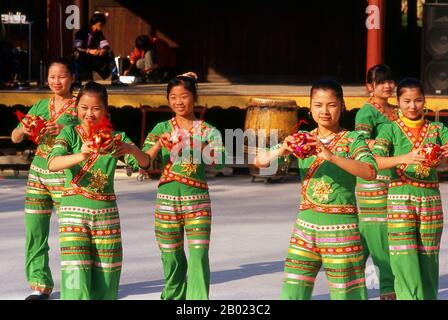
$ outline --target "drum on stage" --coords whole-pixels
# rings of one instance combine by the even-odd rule
[[[296,125],[298,121],[298,114],[296,100],[291,100],[272,98],[253,98],[249,101],[246,115],[244,128],[246,133],[248,129],[253,129],[256,135],[255,141],[245,138],[245,151],[249,164],[249,171],[253,181],[257,178],[263,178],[265,182],[274,179],[280,179],[287,175],[290,164],[289,157],[282,161],[278,161],[278,168],[275,173],[268,175],[261,175],[259,169],[251,161],[255,155],[259,151],[273,146],[277,143],[281,143],[286,137],[296,131]],[[270,134],[274,129],[277,130],[277,142]],[[266,141],[263,141],[264,138],[262,132],[265,132]]]

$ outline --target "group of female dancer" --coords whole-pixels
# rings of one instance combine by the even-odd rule
[[[443,223],[442,205],[436,170],[426,164],[422,149],[426,144],[431,143],[441,146],[441,157],[448,157],[448,129],[441,123],[428,121],[425,117],[425,98],[422,84],[417,79],[405,78],[396,87],[398,108],[389,104],[388,99],[392,96],[395,86],[389,66],[377,64],[368,71],[366,84],[372,96],[357,113],[355,131],[350,132],[340,127],[339,119],[345,111],[341,85],[333,81],[319,81],[312,86],[310,112],[318,127],[310,133],[314,136],[310,145],[316,146],[317,155],[298,161],[302,184],[300,208],[290,241],[285,266],[284,282],[281,295],[282,299],[310,299],[317,274],[322,265],[328,280],[331,299],[367,299],[364,273],[366,260],[370,254],[379,273],[381,299],[387,300],[400,299],[437,299],[439,270],[438,260]],[[258,158],[259,165],[264,166],[274,159],[293,153],[289,143],[294,140],[292,136],[286,138],[284,143],[273,148]]]
[[[75,99],[69,90],[74,77],[70,65],[63,60],[58,60],[49,65],[48,82],[54,97],[37,102],[27,113],[41,116],[47,120],[45,128],[41,131],[35,156],[30,169],[25,200],[26,254],[25,268],[28,282],[33,292],[27,299],[48,299],[54,285],[48,263],[48,241],[50,217],[53,207],[58,214],[61,256],[61,299],[117,299],[121,271],[122,253],[120,222],[114,189],[114,173],[118,157],[134,168],[148,168],[152,160],[161,154],[163,169],[158,188],[155,211],[155,234],[161,253],[165,282],[161,299],[208,299],[210,280],[209,260],[208,256],[211,226],[211,206],[205,174],[205,163],[223,164],[224,149],[220,136],[211,125],[195,117],[193,110],[198,97],[196,75],[190,72],[173,78],[167,85],[167,99],[175,116],[170,120],[157,124],[147,137],[142,150],[135,146],[123,132],[113,132],[113,137],[120,136],[112,153],[100,153],[93,147],[90,130],[108,117],[107,90],[95,82],[86,83]],[[367,299],[364,268],[370,254],[379,273],[381,299],[437,299],[438,285],[438,260],[443,222],[442,206],[435,168],[426,166],[420,149],[427,143],[442,145],[442,156],[448,157],[448,130],[443,124],[425,120],[425,98],[422,85],[417,79],[405,78],[396,88],[398,107],[388,104],[396,86],[388,66],[378,65],[371,68],[366,76],[370,98],[357,114],[355,132],[341,128],[340,119],[345,110],[342,86],[333,80],[320,80],[313,84],[310,94],[310,115],[318,127],[312,131],[308,145],[316,148],[316,154],[298,161],[302,184],[300,206],[288,247],[281,299],[311,299],[316,276],[322,266],[328,279],[331,299]],[[270,162],[292,154],[293,135],[280,144],[256,156],[258,167],[269,166]],[[212,161],[193,161],[194,146],[211,149]],[[32,132],[20,123],[11,135],[16,144]],[[187,239],[189,256],[187,261],[184,249],[184,232]],[[182,160],[175,156],[182,152]]]

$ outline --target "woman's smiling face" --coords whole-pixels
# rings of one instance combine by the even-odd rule
[[[339,120],[342,110],[341,102],[338,98],[333,90],[329,89],[317,89],[313,91],[311,99],[311,113],[314,120],[318,125],[326,127],[333,127],[338,124]]]
[[[425,98],[420,89],[418,88],[403,88],[400,96],[398,99],[398,104],[403,115],[407,118],[411,120],[416,120],[422,118],[425,102]]]
[[[98,95],[87,92],[87,93],[83,94],[79,101],[77,109],[78,114],[78,118],[79,118],[81,122],[88,126],[97,124],[105,117],[107,113],[106,106],[104,106],[102,101]]]
[[[194,112],[194,97],[192,93],[188,90],[181,84],[180,85],[174,86],[171,90],[168,96],[169,104],[171,108],[175,113],[176,115],[181,116],[185,116],[189,115]]]

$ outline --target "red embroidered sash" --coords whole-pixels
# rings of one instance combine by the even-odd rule
[[[173,172],[171,172],[171,168],[173,164],[170,161],[165,167],[162,173],[162,175],[159,182],[159,186],[165,183],[171,182],[172,181],[176,181],[180,183],[198,188],[207,190],[209,186],[205,183],[199,180],[184,176],[180,174]]]
[[[72,98],[68,100],[58,112],[57,113],[54,105],[55,99],[56,98],[51,98],[49,103],[49,107],[50,119],[47,121],[49,122],[53,122],[55,121],[63,114],[75,103],[76,99],[76,97],[72,97]],[[74,115],[73,113],[70,115]]]

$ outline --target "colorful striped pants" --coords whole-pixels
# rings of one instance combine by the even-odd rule
[[[437,299],[438,291],[440,241],[443,228],[443,214],[440,193],[438,189],[420,188],[409,185],[390,187],[388,197],[388,220],[389,244],[392,270],[395,276],[395,290],[399,300],[432,300]]]
[[[386,182],[376,180],[363,183],[358,183],[356,187],[356,192],[359,209],[359,228],[364,251],[365,261],[371,255],[373,262],[379,273],[380,294],[382,299],[386,299],[394,296],[394,278],[390,264],[389,245],[388,241],[387,218],[387,199],[388,187]]]
[[[211,206],[208,191],[189,186],[176,182],[170,182],[159,186],[156,203],[155,220],[155,232],[157,241],[160,248],[165,280],[165,286],[160,299],[169,300],[182,300],[186,299],[203,300],[208,299],[209,295],[210,276],[209,259],[209,248],[211,225]],[[184,249],[184,229],[187,237],[189,255],[188,264]]]
[[[311,299],[315,279],[322,265],[330,287],[330,296],[332,300],[367,300],[367,291],[365,285],[363,250],[358,225],[358,219],[356,215],[331,214],[324,214],[309,209],[299,212],[290,241],[285,266],[284,281],[280,299],[297,300]]]
[[[62,197],[59,215],[59,224],[61,259],[61,300],[112,300],[117,299],[122,263],[122,249],[120,223],[118,209],[115,201],[100,201],[88,199],[79,195]]]
[[[48,171],[46,159],[39,156],[35,156],[30,168],[27,184],[25,200],[25,235],[26,239],[25,250],[25,271],[27,280],[32,290],[36,290],[47,294],[51,293],[54,285],[49,263],[49,247],[48,242],[51,214],[54,206],[57,212],[66,175],[62,172],[52,172]]]

